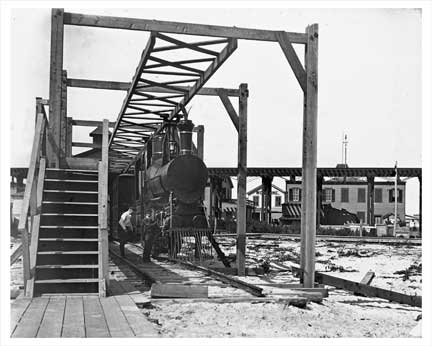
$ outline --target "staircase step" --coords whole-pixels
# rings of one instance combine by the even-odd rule
[[[78,180],[82,180],[97,181],[98,179],[98,172],[96,171],[88,171],[68,170],[46,169],[46,172],[45,177],[49,179],[57,179]]]
[[[50,242],[48,241],[57,242],[97,242],[98,240],[98,238],[41,238],[40,236],[39,241]]]
[[[98,214],[60,214],[48,213],[46,214],[41,214],[41,219],[40,224],[43,226],[51,225],[60,226],[98,226]]]
[[[79,240],[76,239],[67,241],[69,240],[50,238],[48,240],[44,239],[39,239],[38,246],[38,250],[43,251],[98,251],[98,240],[93,238],[89,239]]]
[[[54,201],[47,201],[42,203],[42,213],[59,213],[63,214],[70,213],[78,214],[83,213],[88,213],[97,214],[98,210],[98,203],[94,202],[76,202]]]
[[[98,203],[98,191],[77,191],[67,190],[63,191],[57,190],[49,190],[45,189],[43,195],[43,201],[60,202],[89,202]]]
[[[98,251],[40,251],[37,255],[37,265],[98,265]]]
[[[39,238],[66,238],[70,239],[75,238],[81,239],[90,238],[98,238],[98,228],[93,226],[88,227],[74,226],[61,227],[55,226],[44,226],[40,228],[39,233]]]
[[[44,179],[44,190],[58,190],[81,191],[98,191],[98,181],[83,180],[71,179],[66,180],[54,179]]]
[[[96,278],[78,278],[76,279],[59,279],[39,280],[35,280],[35,283],[39,284],[58,283],[85,283],[98,282],[98,279]]]
[[[54,264],[52,265],[37,265],[36,268],[39,269],[75,269],[94,268],[98,268],[98,265],[96,264],[76,264],[60,265]]]
[[[47,168],[46,171],[56,171],[73,172],[86,172],[93,173],[97,174],[98,172],[97,170],[85,169],[79,169],[61,168]]]
[[[98,253],[98,251],[38,251],[38,255],[97,255]]]
[[[97,279],[99,271],[97,264],[92,267],[88,267],[72,268],[71,267],[61,268],[57,266],[55,267],[47,267],[45,266],[36,268],[36,279],[38,280],[75,279]]]

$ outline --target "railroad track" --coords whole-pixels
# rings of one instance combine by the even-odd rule
[[[408,239],[404,238],[382,237],[370,237],[348,236],[337,236],[317,235],[316,238],[321,241],[348,242],[354,242],[376,244],[399,245],[422,245],[422,239],[415,238]],[[299,234],[289,234],[267,233],[246,233],[246,236],[250,238],[256,238],[272,240],[290,240],[299,241],[301,237]],[[218,234],[213,235],[214,238],[225,237],[234,237],[237,235],[234,233],[222,233]]]
[[[172,260],[165,258],[158,258],[154,259],[150,262],[142,262],[142,246],[130,243],[125,245],[126,258],[120,257],[117,242],[110,242],[110,255],[115,258],[125,263],[134,271],[145,279],[148,283],[158,285],[176,285],[195,286],[200,285],[209,287],[208,298],[202,299],[179,299],[179,301],[205,301],[219,303],[242,302],[280,302],[293,305],[300,307],[304,307],[309,301],[319,302],[328,294],[326,290],[322,289],[303,290],[300,284],[294,283],[288,283],[284,285],[277,284],[273,287],[279,289],[276,294],[265,295],[263,290],[268,290],[271,283],[267,282],[260,286],[260,284],[252,284],[248,282],[214,270],[188,262],[177,260]]]

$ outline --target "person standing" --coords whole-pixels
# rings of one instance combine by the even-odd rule
[[[134,228],[131,221],[133,213],[134,213],[134,208],[129,206],[128,210],[121,215],[119,222],[120,227],[119,231],[120,249],[120,253],[122,257],[125,257],[125,243],[131,239],[133,235],[134,229]]]

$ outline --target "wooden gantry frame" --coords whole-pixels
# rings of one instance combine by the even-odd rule
[[[66,110],[67,87],[72,87],[121,90],[129,90],[131,84],[122,82],[88,80],[68,78],[63,69],[64,26],[69,25],[166,33],[215,37],[229,39],[238,39],[275,42],[279,44],[304,94],[303,128],[302,195],[301,248],[301,266],[304,287],[314,287],[315,277],[316,196],[317,186],[316,168],[317,158],[317,107],[318,85],[318,24],[309,25],[303,33],[184,23],[132,18],[88,15],[66,12],[62,9],[52,9],[49,109],[49,132],[52,139],[49,144],[47,154],[49,167],[64,167],[71,152],[71,120],[67,121]],[[196,94],[216,96],[220,98],[238,132],[237,240],[237,259],[238,275],[245,276],[246,226],[246,187],[247,165],[247,109],[248,89],[247,84],[241,84],[239,89],[211,88],[201,88]],[[303,45],[305,49],[304,67],[294,49],[293,44]],[[238,115],[229,99],[230,95],[239,99]],[[147,89],[157,93],[158,86]]]

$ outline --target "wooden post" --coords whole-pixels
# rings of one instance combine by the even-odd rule
[[[202,160],[204,160],[204,127],[203,125],[199,125],[198,127],[197,125],[197,156]]]
[[[261,187],[261,201],[260,218],[261,222],[264,222],[265,220],[265,202],[266,198],[264,186],[264,176],[262,176],[261,179],[262,182]]]
[[[108,199],[107,200],[108,191],[108,119],[103,119],[102,142],[102,159],[99,163],[98,168],[99,177],[98,192],[99,207],[98,205],[98,220],[99,228],[98,245],[99,249],[98,253],[99,273],[99,296],[104,297],[108,289],[109,282],[108,265],[108,234],[107,215]]]
[[[374,176],[367,176],[367,224],[371,226],[374,226],[375,222],[374,209]]]
[[[62,73],[61,90],[61,95],[60,128],[60,148],[59,146],[60,155],[59,153],[61,167],[65,167],[66,157],[66,150],[68,138],[67,137],[67,71],[63,69]]]
[[[313,288],[315,279],[315,250],[316,228],[316,186],[317,180],[316,176],[317,154],[317,128],[318,74],[318,24],[314,24],[306,27],[307,40],[305,56],[305,68],[307,77],[306,86],[306,91],[304,95],[303,141],[302,178],[302,207],[301,230],[301,268],[303,271],[303,284],[305,288]]]
[[[248,88],[247,84],[240,84],[239,109],[239,122],[238,145],[238,171],[237,202],[237,268],[239,276],[245,276],[245,263],[246,241],[246,189],[247,167],[247,110]]]
[[[66,153],[65,151],[66,157],[72,157],[72,138],[73,130],[72,117],[67,117],[66,124]]]
[[[262,179],[262,189],[264,198],[263,202],[264,208],[264,219],[267,223],[271,224],[271,201],[272,193],[271,195],[272,189],[272,183],[273,177],[267,176],[263,176]]]
[[[322,189],[324,177],[322,175],[318,175],[317,178],[317,199],[316,218],[317,230],[319,230],[321,220],[321,216],[322,198]]]
[[[62,79],[63,57],[64,15],[64,9],[52,9],[51,24],[51,43],[50,68],[49,113],[49,133],[50,139],[48,142],[48,159],[49,167],[54,167],[58,168],[60,164],[60,143],[61,129]]]
[[[422,176],[420,175],[418,176],[419,184],[419,236],[422,237]]]

